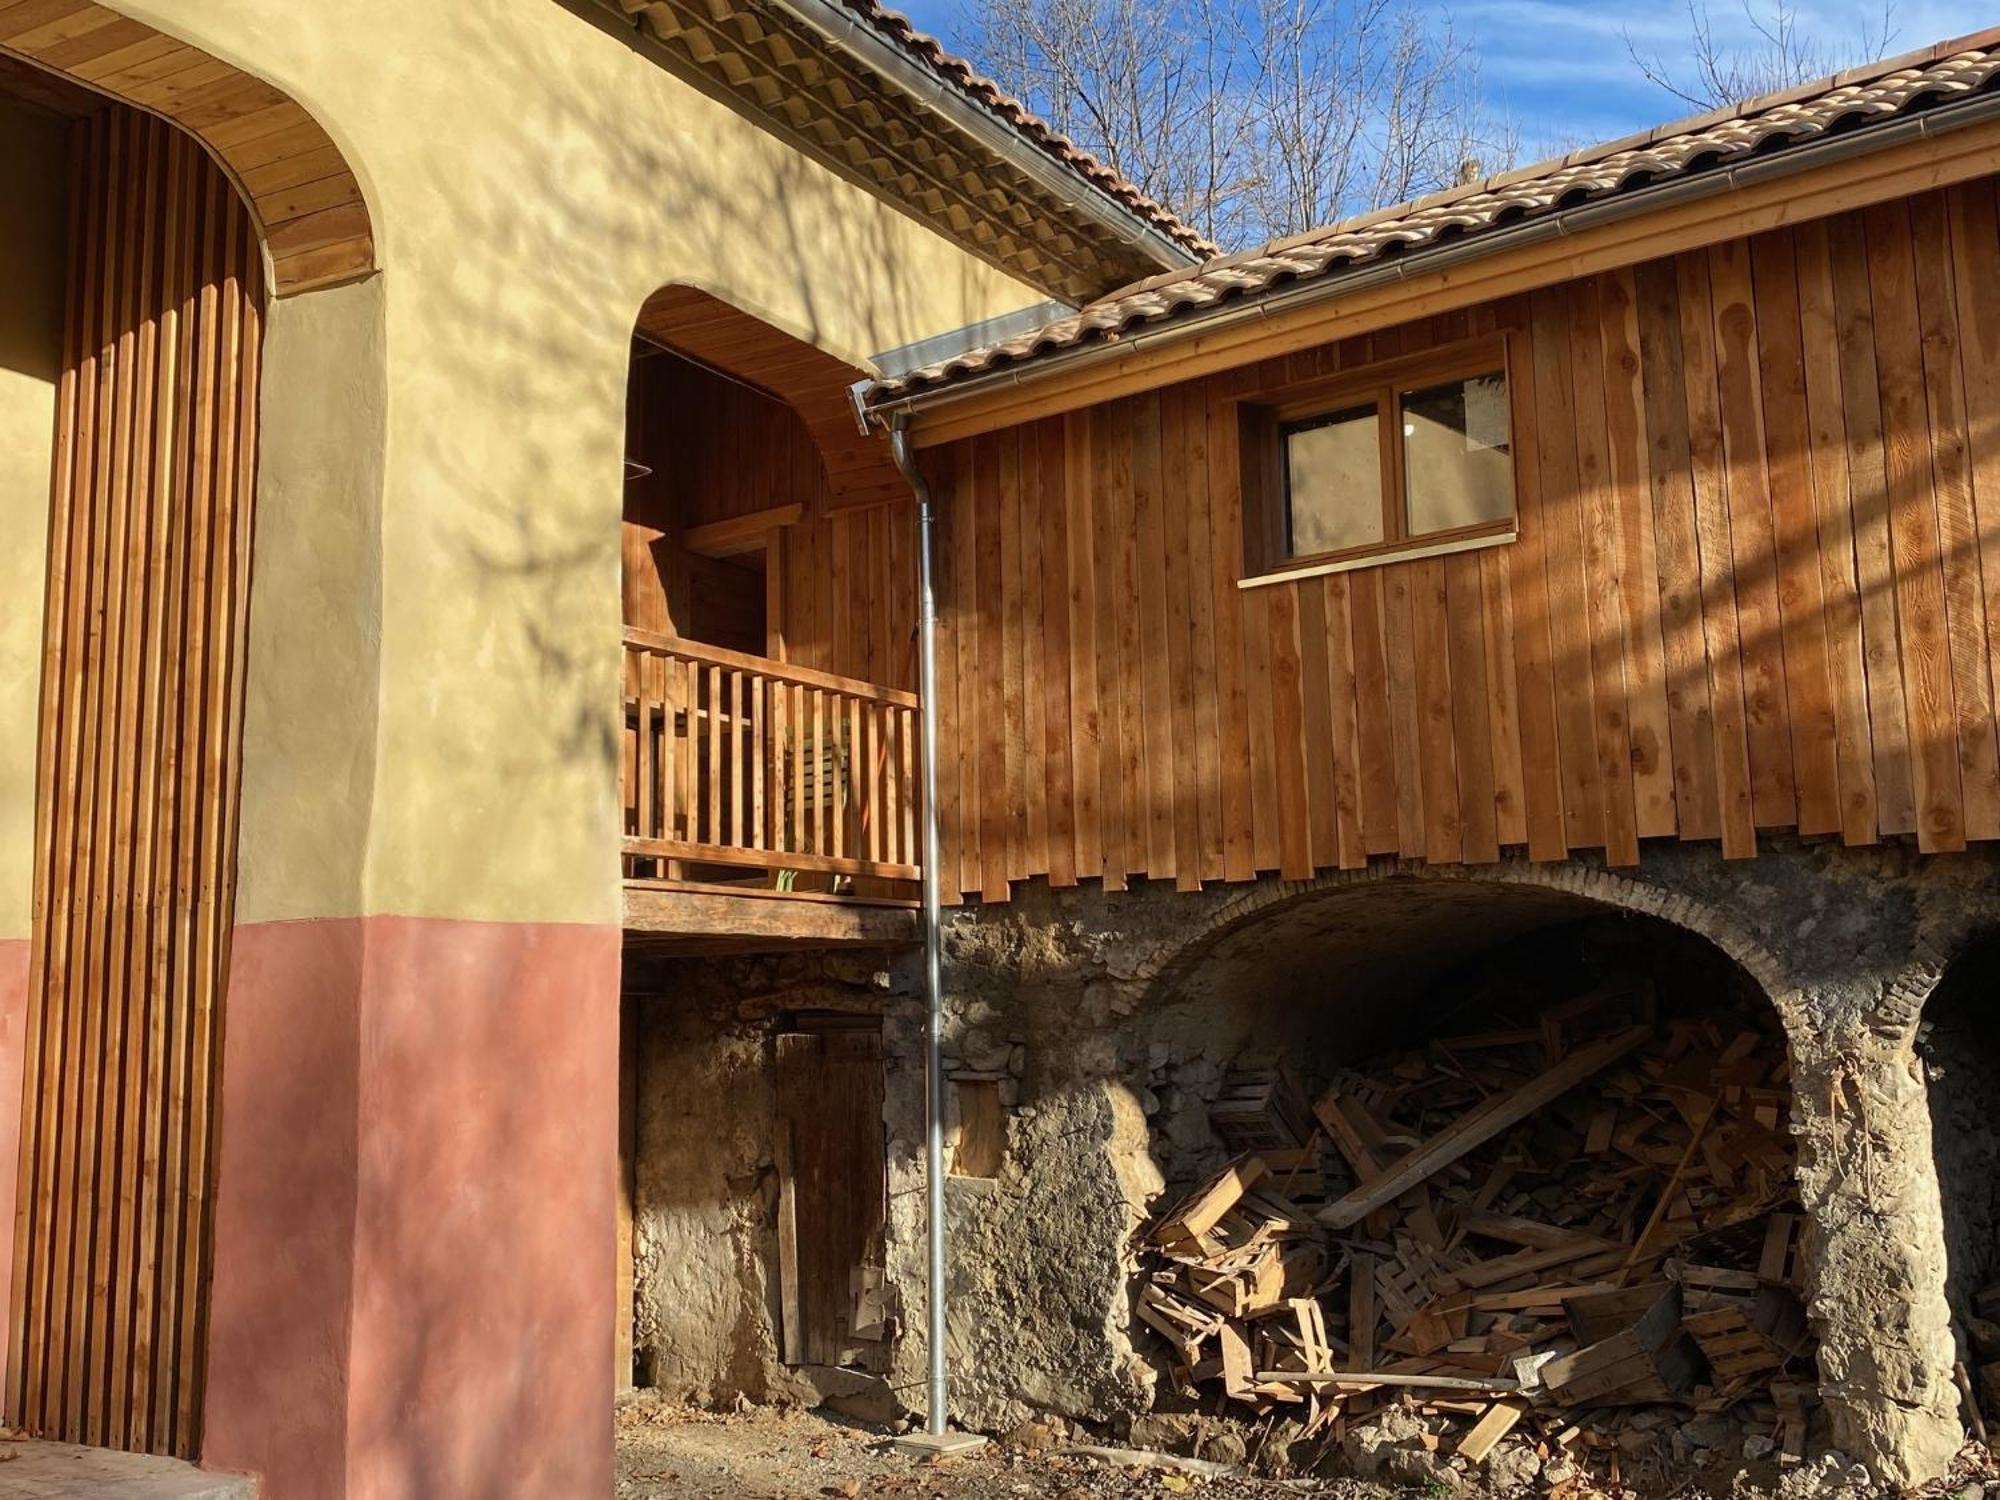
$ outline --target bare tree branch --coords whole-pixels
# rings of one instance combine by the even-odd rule
[[[1477,56],[1442,12],[1411,0],[969,0],[964,32],[987,68],[1053,124],[1220,243],[1237,246],[1281,236],[1513,164],[1514,131],[1489,119],[1478,89]]]
[[[1885,0],[1877,21],[1863,25],[1850,44],[1838,47],[1803,29],[1801,10],[1789,0],[1738,0],[1747,39],[1734,47],[1719,39],[1706,0],[1684,0],[1688,22],[1687,57],[1677,71],[1658,54],[1641,54],[1628,29],[1622,34],[1629,59],[1646,80],[1698,111],[1733,106],[1757,96],[1797,86],[1884,55],[1895,37],[1893,0]]]

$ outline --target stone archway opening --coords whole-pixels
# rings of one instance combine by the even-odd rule
[[[1154,1436],[1233,1417],[1289,1433],[1291,1462],[1323,1462],[1336,1450],[1366,1474],[1419,1483],[1453,1469],[1509,1484],[1540,1470],[1639,1487],[1705,1468],[1720,1482],[1804,1452],[1816,1403],[1803,1291],[1808,1236],[1797,1196],[1785,1038],[1765,989],[1712,940],[1653,914],[1619,909],[1552,883],[1393,878],[1293,895],[1226,922],[1164,965],[1141,1012],[1149,1147],[1161,1178],[1137,1278],[1135,1346],[1155,1364]]]
[[[2000,1421],[2000,1003],[2000,932],[1989,932],[1968,945],[1949,965],[1925,1005],[1915,1046],[1924,1069],[1930,1106],[1932,1151],[1944,1220],[1945,1286],[1958,1358],[1976,1404],[1990,1430]]]

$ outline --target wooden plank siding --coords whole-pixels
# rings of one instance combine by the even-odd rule
[[[627,482],[624,509],[624,621],[641,629],[684,635],[825,672],[906,690],[915,690],[916,559],[913,508],[905,484],[891,503],[837,504],[822,451],[798,410],[772,395],[662,350],[648,350],[634,361],[628,423],[628,452],[650,470]],[[760,557],[714,559],[691,556],[678,541],[688,528],[751,518],[792,506],[800,507],[796,521],[770,529]],[[718,633],[713,600],[734,615],[749,609],[755,643],[732,630]],[[744,572],[762,568],[769,629],[755,622],[758,582]]]
[[[1022,877],[1200,883],[1357,866],[1380,853],[1478,865],[1520,846],[1538,860],[1597,850],[1613,865],[1642,860],[1647,839],[1719,840],[1728,857],[1754,855],[1758,832],[1784,829],[1861,844],[1912,832],[1927,851],[2000,836],[2000,749],[1992,665],[2000,626],[2000,209],[1989,179],[1617,270],[927,451],[945,516],[940,693],[953,772],[942,798],[946,895],[1002,899]],[[1244,398],[1497,331],[1511,347],[1518,539],[1481,550],[1239,588],[1246,487],[1270,483],[1274,436],[1240,415]]]
[[[10,1425],[66,1441],[196,1457],[199,1451],[208,1300],[216,1083],[233,910],[264,277],[254,222],[235,188],[198,143],[154,117],[112,106],[73,127],[70,278],[52,496],[37,794],[35,916],[27,1012],[6,1414]]]

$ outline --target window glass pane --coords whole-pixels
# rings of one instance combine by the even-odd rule
[[[1290,510],[1290,553],[1295,556],[1308,556],[1378,543],[1384,539],[1382,487],[1377,409],[1373,404],[1334,413],[1288,428],[1285,434],[1287,493]]]
[[[1489,523],[1513,516],[1513,471],[1508,446],[1508,407],[1505,374],[1498,371],[1404,393],[1402,403],[1405,476],[1410,533],[1414,536]]]

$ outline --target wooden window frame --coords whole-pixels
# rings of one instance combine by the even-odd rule
[[[1512,542],[1517,536],[1522,462],[1514,404],[1520,355],[1517,337],[1499,333],[1414,355],[1382,361],[1332,378],[1297,385],[1240,403],[1245,496],[1245,552],[1240,587]],[[1514,508],[1502,519],[1423,533],[1411,533],[1400,403],[1404,392],[1498,371],[1507,380],[1507,449],[1512,469]],[[1288,435],[1318,419],[1372,405],[1375,409],[1380,450],[1382,540],[1347,548],[1308,554],[1292,553]]]

